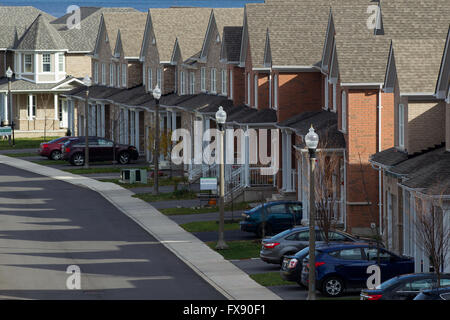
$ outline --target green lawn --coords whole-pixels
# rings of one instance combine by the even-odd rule
[[[32,160],[31,162],[42,165],[61,165],[66,164],[66,162],[58,160],[42,159],[44,160]]]
[[[20,157],[27,157],[38,156],[38,153],[36,152],[24,152],[22,153],[13,153],[3,154],[10,157],[22,158]]]
[[[279,272],[270,272],[266,273],[252,274],[249,276],[258,283],[263,286],[271,286],[290,285],[298,285],[297,283],[283,280],[281,277]]]
[[[128,189],[142,187],[153,187],[154,183],[153,179],[148,179],[148,182],[145,184],[141,183],[127,184],[121,183],[119,180],[121,179],[99,179],[99,181],[105,182],[109,182],[117,184],[123,187]],[[178,180],[167,178],[160,178],[159,181],[159,186],[165,186],[174,185],[180,181],[176,181]]]
[[[179,225],[184,229],[189,232],[199,232],[214,231],[218,231],[219,229],[219,225],[218,221],[195,221],[197,222],[192,222]],[[225,221],[224,230],[228,231],[229,230],[239,230],[240,226],[238,222],[228,223],[230,221]]]
[[[166,215],[180,215],[201,214],[215,212],[219,212],[219,208],[217,206],[213,206],[211,207],[189,208],[170,208],[162,209],[159,211]],[[250,209],[250,207],[248,203],[244,202],[242,203],[237,203],[233,205],[233,210],[236,211]],[[225,211],[231,211],[231,205],[226,205],[225,207]]]
[[[259,257],[259,253],[261,249],[261,244],[260,240],[241,240],[239,241],[228,241],[226,242],[229,247],[228,249],[220,250],[216,250],[220,254],[227,260],[233,260],[244,259],[257,258]],[[211,248],[215,250],[216,242],[205,242]]]
[[[44,137],[38,137],[36,138],[15,138],[15,147],[13,147],[9,144],[8,140],[0,140],[0,150],[22,149],[40,148],[39,147],[40,143],[42,142],[46,142],[54,139],[58,137],[46,137],[44,140]]]
[[[176,191],[178,192],[163,193],[157,194],[159,195],[155,195],[152,193],[145,193],[137,194],[133,195],[133,197],[141,199],[147,202],[163,201],[176,200],[186,200],[193,199],[197,198],[197,193],[189,191],[184,192],[182,191]]]

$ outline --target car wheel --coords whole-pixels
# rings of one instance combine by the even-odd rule
[[[71,159],[71,163],[76,166],[82,166],[84,163],[84,155],[81,153],[77,153],[73,155]]]
[[[322,293],[328,297],[337,297],[341,295],[344,291],[344,284],[343,280],[337,277],[330,277],[325,280],[322,285]]]
[[[119,154],[119,163],[123,165],[126,164],[128,164],[130,161],[130,156],[128,152],[123,152]]]
[[[265,233],[264,231],[265,236],[273,234],[272,233],[272,229],[270,225],[271,224],[266,224],[265,227]],[[257,232],[257,236],[260,238],[262,238],[263,232],[263,226],[261,223],[258,227]]]
[[[62,155],[61,151],[57,150],[55,150],[51,152],[50,158],[53,160],[61,160]]]

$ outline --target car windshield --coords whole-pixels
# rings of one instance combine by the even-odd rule
[[[59,137],[61,138],[57,138],[50,141],[47,143],[57,143],[59,141],[64,139],[64,137]]]
[[[294,229],[289,229],[287,230],[286,230],[272,237],[272,239],[276,240],[277,239],[283,238],[293,232]]]
[[[399,277],[394,277],[382,283],[375,288],[375,289],[379,289],[383,290],[389,287],[394,284],[398,282]]]
[[[296,253],[295,256],[297,258],[306,257],[308,255],[309,251],[309,247],[305,247],[305,248]]]

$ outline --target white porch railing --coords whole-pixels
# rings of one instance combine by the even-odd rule
[[[242,178],[243,176],[242,174],[244,166],[238,166],[232,165],[228,175],[225,180],[225,201],[232,200],[233,197],[238,194],[240,190],[244,189],[244,182]]]
[[[275,180],[276,175],[265,175],[261,174],[261,169],[265,169],[264,168],[258,167],[250,167],[249,170],[250,171],[249,184],[251,186],[274,186],[275,184],[276,178]]]

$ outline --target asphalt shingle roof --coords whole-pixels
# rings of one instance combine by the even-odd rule
[[[50,25],[50,24],[47,18],[40,13],[37,17],[19,40],[17,44],[15,45],[15,49],[22,50],[61,50],[68,49],[68,47],[63,39],[54,27]]]
[[[240,53],[242,38],[242,34],[243,26],[225,26],[223,33],[223,48],[224,46],[223,58],[226,58],[230,62],[239,62]]]
[[[434,93],[439,74],[440,67],[445,45],[445,39],[403,39],[399,40],[393,40],[393,47],[399,85],[401,93]]]
[[[408,159],[408,154],[397,149],[397,148],[393,147],[388,149],[387,149],[377,153],[371,156],[371,160],[379,164],[390,167]]]
[[[65,39],[70,51],[92,52],[94,49],[99,28],[102,13],[114,12],[118,13],[125,12],[139,12],[133,8],[108,8],[86,7],[81,7],[81,16],[80,29],[75,28],[71,29],[67,29],[67,18],[71,15],[69,14],[52,21],[51,24],[57,29],[61,36]]]
[[[37,90],[44,91],[49,91],[67,82],[76,78],[69,76],[57,83],[36,83],[29,81],[18,79],[13,78],[11,84],[11,88],[12,92],[24,92]],[[8,78],[3,76],[0,80],[0,92],[8,92]],[[61,90],[68,90],[65,88],[61,88]],[[76,90],[80,90],[77,87]]]

